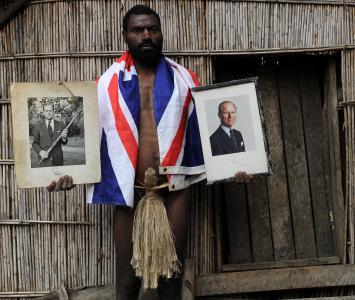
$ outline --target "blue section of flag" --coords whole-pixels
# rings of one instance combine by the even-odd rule
[[[101,204],[108,204],[127,205],[123,197],[122,192],[117,181],[114,171],[111,164],[111,160],[109,156],[106,135],[103,129],[102,133],[100,153],[101,155],[101,172],[102,180],[100,183],[96,183],[94,189],[92,203]]]
[[[188,119],[187,124],[185,136],[186,136],[184,150],[184,154],[183,159],[181,163],[182,166],[192,167],[199,166],[204,164],[204,160],[203,158],[201,141],[198,126],[196,111],[194,106],[193,111]]]
[[[137,127],[138,129],[139,122],[140,100],[139,90],[138,79],[136,75],[132,75],[132,76],[131,80],[123,81],[124,76],[124,72],[120,71],[119,78],[119,91],[121,92],[122,96],[123,97]]]
[[[165,59],[166,58],[162,56],[159,63],[157,67],[155,80],[154,91],[154,105],[156,121],[156,125],[158,125],[173,93],[174,89],[174,72],[169,64]]]

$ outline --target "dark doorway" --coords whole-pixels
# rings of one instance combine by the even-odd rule
[[[265,57],[223,57],[215,60],[215,72],[216,82],[258,76],[268,142],[274,175],[267,177],[257,178],[255,182],[247,185],[225,184],[222,187],[224,214],[223,223],[223,270],[243,270],[283,266],[339,263],[340,259],[337,253],[334,227],[333,208],[334,194],[332,188],[332,174],[329,137],[324,82],[325,67],[329,64],[329,56],[301,56]]]

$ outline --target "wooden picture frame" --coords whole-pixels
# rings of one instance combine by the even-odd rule
[[[269,159],[269,155],[265,133],[264,121],[256,77],[193,88],[192,93],[195,102],[206,168],[207,178],[207,183],[210,184],[217,181],[227,181],[234,177],[235,173],[239,171],[243,171],[249,174],[260,175],[268,175],[272,174],[271,165]]]
[[[11,83],[11,94],[13,129],[14,156],[15,160],[16,182],[19,188],[27,188],[47,186],[54,180],[58,180],[61,176],[68,175],[73,177],[74,184],[93,183],[101,180],[99,148],[99,126],[97,96],[97,88],[95,82],[62,82],[40,83]]]

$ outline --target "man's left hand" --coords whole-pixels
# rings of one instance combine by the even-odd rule
[[[254,179],[254,176],[252,175],[250,175],[245,172],[237,172],[235,175],[235,182],[238,183],[248,183]]]
[[[69,190],[76,186],[75,185],[73,182],[73,178],[71,176],[67,176],[67,175],[62,177],[56,182],[57,181],[52,181],[50,185],[46,188],[50,192],[56,191]]]

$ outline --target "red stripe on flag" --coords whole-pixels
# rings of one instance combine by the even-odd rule
[[[120,63],[124,61],[125,61],[125,69],[127,69],[128,73],[133,65],[134,65],[132,56],[131,55],[128,51],[127,51],[123,53],[122,56],[117,59],[117,62]]]
[[[200,86],[201,85],[197,76],[195,73],[189,70],[188,71],[193,81],[194,82],[196,87]]]
[[[169,149],[166,156],[163,161],[161,166],[175,166],[177,160],[181,151],[184,135],[188,114],[188,108],[192,98],[191,91],[189,90],[184,102],[183,110],[179,126],[177,132]]]
[[[116,128],[125,149],[135,170],[136,168],[137,160],[138,146],[133,133],[121,108],[119,104],[118,85],[118,75],[114,74],[112,78],[108,87],[108,91],[110,99],[111,105],[114,115]]]

